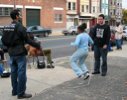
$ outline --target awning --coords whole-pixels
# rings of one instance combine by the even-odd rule
[[[100,15],[102,13],[80,13],[80,17],[81,16],[93,18],[97,18],[99,14]]]
[[[79,16],[77,15],[67,15],[67,18],[79,18]]]

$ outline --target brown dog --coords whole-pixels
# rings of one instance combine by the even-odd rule
[[[28,45],[25,45],[26,50],[27,49],[29,57],[30,56],[44,56],[42,49],[38,49],[32,46],[27,44]]]

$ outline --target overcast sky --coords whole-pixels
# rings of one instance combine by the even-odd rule
[[[126,8],[127,10],[127,0],[122,0],[122,8]]]

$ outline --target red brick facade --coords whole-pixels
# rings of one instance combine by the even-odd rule
[[[43,0],[42,5],[42,22],[41,22],[44,27],[49,27],[52,28],[50,27],[55,28],[62,28],[66,26],[66,0]],[[55,23],[54,16],[55,18],[55,14],[62,14],[62,22],[60,23]],[[54,10],[54,8],[63,8],[63,10]]]
[[[43,8],[41,9],[40,10],[40,25],[45,27],[54,28],[64,28],[66,25],[66,0],[35,0],[35,2],[31,2],[34,0],[15,0],[16,5],[21,5],[23,6],[22,11],[23,23],[26,27],[26,10],[25,6],[39,6]],[[3,16],[0,16],[0,25],[5,25],[11,22],[11,20],[10,16],[4,17],[6,16],[1,17]],[[14,5],[14,0],[0,0],[0,4],[10,5]],[[62,16],[62,21],[59,23],[55,23],[54,16],[55,18],[55,14],[61,14]],[[60,10],[58,9],[53,9],[56,8],[60,8]]]

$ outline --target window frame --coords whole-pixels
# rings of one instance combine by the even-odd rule
[[[85,12],[85,5],[81,5],[81,11],[84,12]]]
[[[14,9],[10,7],[0,7],[0,16],[10,16],[10,12]]]
[[[54,22],[62,22],[63,20],[63,14],[55,14],[54,17]]]
[[[71,2],[68,2],[68,10],[71,10],[71,4],[72,6]]]
[[[86,5],[86,11],[88,14],[89,10],[89,5]]]
[[[76,3],[74,2],[72,2],[72,10],[76,10]]]

